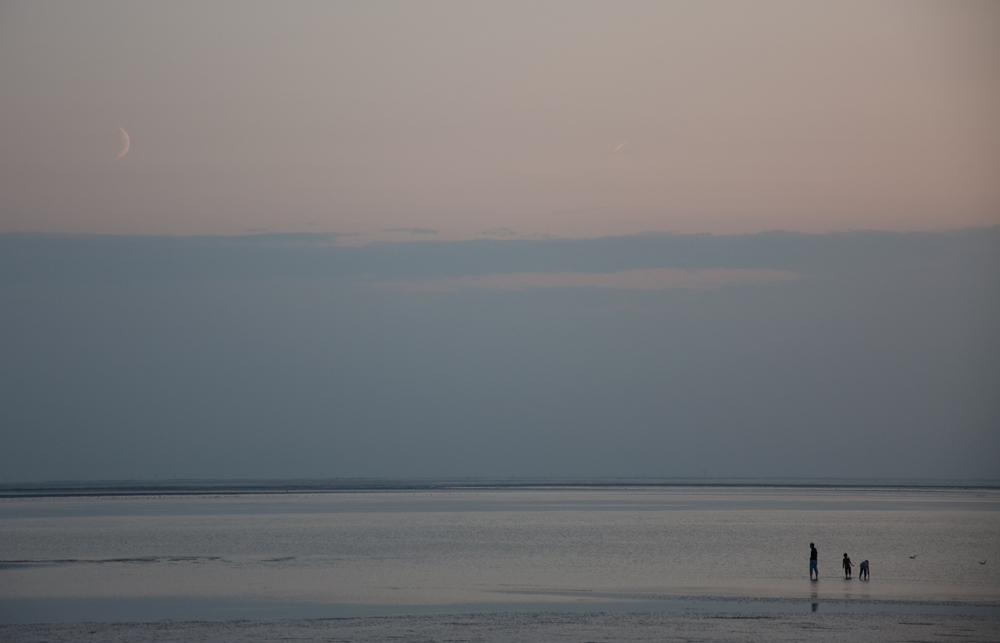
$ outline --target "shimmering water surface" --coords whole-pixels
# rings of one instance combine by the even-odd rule
[[[88,620],[86,606],[117,600],[116,620],[178,618],[178,605],[271,606],[274,615],[343,616],[421,612],[631,608],[652,609],[695,599],[775,601],[808,611],[816,606],[885,601],[977,605],[987,610],[1000,607],[1000,491],[945,489],[647,488],[465,490],[177,497],[15,498],[0,501],[0,621]],[[871,581],[845,580],[839,562],[846,551],[856,564],[870,560]],[[820,581],[808,580],[809,542],[815,542],[820,552]],[[219,618],[250,615],[220,608]]]

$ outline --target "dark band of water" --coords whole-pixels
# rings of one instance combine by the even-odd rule
[[[914,489],[925,488],[1000,489],[1000,480],[939,479],[736,478],[460,478],[414,479],[370,478],[303,479],[217,480],[146,480],[64,481],[0,484],[0,498],[35,497],[119,496],[312,493],[365,491],[531,489],[588,488],[621,488],[642,487],[661,488],[680,487],[779,488]]]

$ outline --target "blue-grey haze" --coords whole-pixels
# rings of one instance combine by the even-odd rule
[[[337,235],[267,234],[223,238],[0,234],[0,470],[6,482],[52,479],[421,476],[807,476],[907,478],[999,478],[1000,463],[1000,227],[932,233],[855,232],[818,235],[782,233],[730,236],[657,234],[589,239],[426,241],[344,246]],[[769,269],[796,273],[794,280],[682,289],[542,288],[414,292],[385,283],[500,273],[613,272],[640,268]]]

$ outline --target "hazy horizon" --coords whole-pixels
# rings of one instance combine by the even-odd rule
[[[501,477],[474,476],[464,477],[425,477],[406,478],[384,477],[346,477],[312,478],[282,477],[260,478],[178,478],[168,477],[128,478],[55,479],[30,481],[0,481],[0,486],[5,492],[36,491],[43,495],[75,495],[75,490],[84,491],[84,495],[105,495],[192,494],[215,493],[224,494],[319,493],[345,491],[411,491],[544,488],[688,487],[813,488],[840,487],[863,488],[955,488],[978,487],[989,489],[1000,487],[1000,478],[914,478],[816,477],[633,477],[625,476],[603,477],[533,477],[523,476]]]
[[[949,232],[716,235],[643,235],[585,239],[379,243],[362,246],[330,246],[325,235],[174,237],[0,235],[0,291],[6,304],[0,316],[0,422],[8,429],[0,466],[7,479],[35,481],[72,478],[595,477],[997,478],[1000,363],[1000,301],[994,294],[1000,275],[1000,227]]]

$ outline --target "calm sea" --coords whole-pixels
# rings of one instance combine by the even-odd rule
[[[41,497],[0,499],[0,623],[300,617],[316,618],[408,614],[531,612],[656,612],[673,609],[739,610],[749,604],[774,612],[901,610],[1000,614],[1000,491],[989,489],[844,488],[716,488],[639,486],[626,488],[526,488],[170,496]],[[840,564],[845,551],[855,564],[870,560],[871,581],[845,580]],[[809,542],[819,548],[819,582],[808,579]]]

